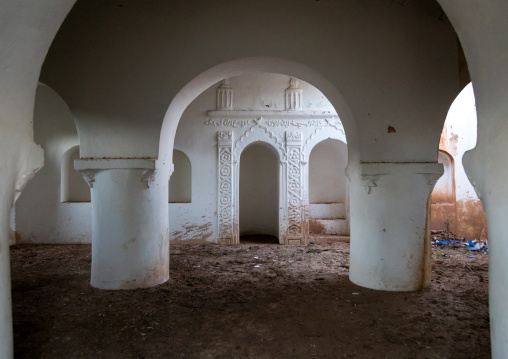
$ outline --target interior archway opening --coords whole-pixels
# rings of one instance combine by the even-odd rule
[[[275,244],[279,243],[278,235],[279,229],[279,163],[277,153],[268,145],[262,142],[257,142],[248,146],[242,153],[240,159],[239,198],[239,214],[240,242],[244,243],[268,243]]]
[[[347,217],[347,211],[349,195],[349,190],[348,181],[345,174],[345,169],[347,165],[347,144],[339,140],[329,138],[317,144],[312,150],[309,157],[309,233],[311,238],[321,236],[349,236],[349,225]]]
[[[438,162],[443,164],[444,172],[434,187],[431,197],[431,219],[430,224],[434,241],[445,240],[457,240],[467,243],[486,243],[488,237],[486,216],[481,202],[465,171],[462,160],[465,153],[475,148],[477,140],[477,117],[475,99],[472,83],[468,84],[461,92],[453,102],[447,116],[440,139],[438,157]]]
[[[342,176],[337,184],[344,193],[344,170],[348,157],[345,132],[341,118],[324,93],[311,84],[292,76],[268,72],[254,72],[220,80],[201,93],[187,106],[180,119],[174,140],[174,148],[184,152],[192,161],[192,200],[186,203],[170,204],[169,211],[170,238],[174,240],[204,240],[224,244],[239,244],[241,235],[262,234],[277,236],[273,242],[283,244],[307,244],[309,239],[308,159],[313,148],[319,143],[328,139],[335,139],[342,144],[341,170],[335,172],[329,176]],[[269,212],[271,217],[263,222],[272,223],[269,231],[240,228],[244,221],[239,191],[244,186],[240,184],[241,172],[245,172],[244,159],[240,160],[242,153],[252,145],[267,146],[277,157],[277,175],[273,177],[278,191],[272,199],[275,204]],[[170,177],[169,194],[179,194],[184,190],[171,185],[176,175],[183,173],[178,169],[177,152],[173,151],[173,159],[162,162],[174,164],[174,172]],[[266,174],[261,167],[255,174],[260,182]],[[347,197],[340,200],[343,204],[342,212],[347,211]],[[338,201],[334,199],[325,202]]]

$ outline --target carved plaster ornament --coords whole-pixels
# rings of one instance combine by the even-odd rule
[[[287,201],[287,236],[294,239],[301,239],[302,233],[302,223],[303,219],[302,206],[303,195],[302,194],[302,178],[301,161],[302,153],[301,144],[302,136],[301,131],[286,131],[287,161],[287,191],[286,195]]]
[[[154,169],[144,169],[142,173],[141,180],[141,182],[143,182],[146,184],[147,188],[150,188],[151,184],[153,181],[155,176],[156,170]]]
[[[290,77],[290,85],[285,91],[285,108],[288,112],[288,110],[303,110],[303,93],[302,89],[298,87],[298,81],[295,77]]]
[[[233,89],[228,79],[227,78],[222,81],[221,85],[217,88],[216,93],[216,100],[217,110],[233,110]]]
[[[286,134],[286,139],[289,140],[301,140],[302,138],[302,133],[298,131],[287,131]]]
[[[264,122],[267,127],[294,127],[298,128],[307,127],[313,127],[320,128],[328,126],[334,128],[344,134],[344,130],[339,119],[312,119],[308,120],[296,119],[270,119],[269,115],[265,115]],[[204,126],[225,127],[241,128],[258,122],[260,118],[243,120],[229,118],[225,118],[215,119],[211,118],[204,122]]]
[[[377,187],[377,183],[379,180],[381,176],[386,175],[384,174],[376,174],[372,175],[361,175],[361,179],[362,185],[364,188],[367,194],[370,194],[372,188]]]
[[[233,240],[233,194],[232,190],[233,176],[232,165],[233,167],[232,155],[233,135],[232,131],[217,131],[218,139],[218,209],[218,239],[220,243],[228,244],[232,244]]]
[[[93,170],[89,169],[87,170],[83,170],[79,171],[80,173],[91,189],[92,189],[95,181],[95,175],[97,174],[98,170]]]
[[[222,140],[227,140],[232,139],[232,131],[218,131],[218,138]]]

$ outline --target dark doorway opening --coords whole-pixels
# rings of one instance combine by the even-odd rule
[[[279,244],[279,241],[277,237],[272,235],[260,234],[250,234],[246,235],[242,235],[240,238],[240,242],[243,244]]]

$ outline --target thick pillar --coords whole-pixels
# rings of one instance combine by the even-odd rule
[[[153,286],[169,280],[169,244],[168,221],[168,183],[167,178],[155,170],[155,161],[139,159],[119,159],[111,160],[104,159],[100,160],[75,160],[75,168],[80,171],[91,187],[92,209],[92,255],[91,286],[103,289],[129,289]]]
[[[351,231],[350,280],[356,284],[373,289],[395,291],[412,291],[421,289],[430,284],[429,278],[430,264],[426,255],[431,243],[425,241],[427,210],[427,201],[436,181],[443,173],[442,165],[435,163],[361,163],[358,173],[351,175]]]
[[[13,343],[12,320],[11,295],[10,257],[9,248],[9,240],[8,230],[9,226],[8,215],[10,212],[10,202],[8,199],[12,195],[3,187],[0,196],[2,208],[0,210],[0,283],[0,358],[13,358]]]
[[[488,229],[489,261],[489,309],[492,359],[508,358],[508,242],[508,229],[507,225],[508,201],[508,183],[506,179],[508,175],[508,168],[505,163],[508,147],[504,136],[497,136],[494,140],[477,146],[474,150],[466,152],[462,161],[486,213]],[[505,122],[506,108],[501,119]],[[500,133],[507,133],[508,129]]]

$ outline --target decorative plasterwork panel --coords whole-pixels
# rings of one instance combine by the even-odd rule
[[[219,131],[218,134],[218,216],[218,237],[219,243],[232,244],[233,240],[233,179],[232,156],[232,150],[233,136],[231,131]]]
[[[224,119],[209,119],[204,122],[205,125],[210,126],[227,127],[240,128],[248,125],[252,123],[252,120],[244,120]]]
[[[344,135],[344,131],[339,131],[343,136],[334,131],[323,131],[322,132],[323,128],[317,128],[307,139],[303,145],[302,150],[303,160],[304,164],[308,162],[308,158],[312,150],[318,143],[327,139],[333,139],[341,141],[346,143],[345,137]]]
[[[233,89],[230,84],[229,79],[224,79],[221,84],[216,90],[216,106],[217,110],[233,110]]]
[[[233,147],[233,155],[234,161],[237,161],[239,155],[245,146],[248,142],[248,138],[257,130],[261,130],[264,134],[268,135],[268,137],[275,145],[277,149],[278,146],[279,155],[281,159],[285,158],[285,150],[283,141],[281,141],[274,132],[264,125],[264,121],[263,117],[253,121],[254,125],[245,132],[236,142]]]
[[[300,131],[286,131],[287,164],[287,240],[298,239],[302,239],[303,235],[302,226],[303,213],[302,212],[303,205],[302,200],[302,180],[301,145],[302,135]]]
[[[287,111],[302,110],[303,97],[303,93],[302,89],[298,87],[299,84],[297,79],[293,77],[290,77],[290,85],[285,91],[285,108]]]
[[[292,111],[262,110],[224,110],[216,111],[212,110],[207,112],[207,116],[211,118],[205,121],[205,125],[219,126],[217,125],[231,126],[231,122],[228,123],[226,120],[234,120],[235,127],[244,126],[249,124],[249,122],[239,122],[239,120],[244,121],[252,121],[262,116],[266,120],[287,120],[284,122],[274,122],[274,125],[278,126],[282,125],[287,127],[295,125],[301,126],[302,122],[306,126],[335,126],[340,123],[340,128],[342,128],[339,118],[335,112],[327,111],[316,111],[312,110]],[[296,122],[287,122],[289,121],[298,121]]]

